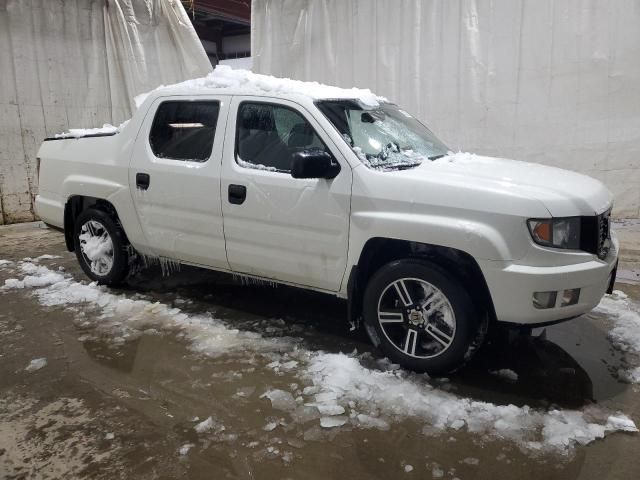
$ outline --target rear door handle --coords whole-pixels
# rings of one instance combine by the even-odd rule
[[[228,188],[228,199],[231,204],[235,204],[240,205],[245,201],[246,197],[246,186],[234,184],[230,184]]]
[[[137,173],[136,176],[136,187],[142,190],[146,190],[149,188],[150,184],[150,175],[145,173]]]

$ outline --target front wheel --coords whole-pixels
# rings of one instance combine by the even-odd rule
[[[80,214],[75,224],[74,238],[76,255],[82,269],[90,279],[104,285],[117,286],[125,279],[129,271],[129,264],[128,243],[122,227],[110,214],[102,210],[90,208]]]
[[[463,366],[478,332],[473,302],[461,284],[436,265],[420,260],[398,260],[385,265],[373,275],[367,286],[364,297],[363,313],[370,334],[377,336],[374,340],[391,360],[413,370],[435,374],[445,374]]]

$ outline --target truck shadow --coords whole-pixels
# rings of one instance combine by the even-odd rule
[[[511,335],[510,339],[492,343],[483,348],[467,366],[446,379],[430,379],[433,384],[457,394],[481,401],[546,408],[556,406],[562,408],[577,408],[615,396],[629,386],[616,379],[616,373],[622,366],[620,355],[614,352],[606,338],[606,331],[585,318],[551,327],[532,335]],[[179,297],[181,309],[195,313],[210,312],[233,327],[256,331],[263,334],[271,321],[283,322],[285,335],[287,326],[295,326],[296,335],[302,337],[306,348],[331,352],[370,352],[369,365],[375,369],[384,355],[371,346],[362,328],[351,331],[347,321],[346,302],[328,295],[282,286],[275,287],[247,284],[228,275],[183,266],[182,271],[168,277],[162,277],[159,270],[151,269],[132,281],[129,287],[137,292],[151,294],[158,300],[171,304]]]

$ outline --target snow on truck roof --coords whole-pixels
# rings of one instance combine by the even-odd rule
[[[350,88],[342,88],[314,82],[295,80],[254,73],[248,70],[234,69],[226,65],[218,65],[211,73],[204,77],[198,78],[167,86],[161,86],[150,92],[135,97],[136,106],[140,106],[148,96],[167,94],[221,93],[245,95],[305,96],[314,99],[355,99],[368,106],[374,107],[387,100],[383,97],[377,96],[368,89]]]
[[[343,88],[312,82],[295,80],[254,73],[248,70],[234,69],[226,65],[218,65],[211,73],[204,77],[189,80],[166,86],[162,85],[149,92],[138,95],[134,100],[138,109],[146,99],[164,95],[187,94],[225,93],[231,95],[280,96],[304,96],[314,100],[327,99],[351,99],[356,100],[366,106],[375,107],[387,100],[383,97],[377,96],[368,89],[350,88]],[[112,135],[119,132],[129,120],[117,127],[107,124],[100,128],[81,129],[83,128],[71,129],[67,132],[55,135],[55,139],[64,138],[76,138],[88,136],[97,136]]]

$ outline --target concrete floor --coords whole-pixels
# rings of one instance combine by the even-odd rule
[[[284,288],[244,286],[223,275],[186,268],[166,279],[153,269],[118,293],[120,299],[145,299],[159,304],[145,308],[147,317],[164,314],[162,308],[179,307],[193,318],[204,311],[225,322],[224,336],[234,327],[247,338],[274,339],[267,347],[238,348],[211,353],[215,338],[187,337],[181,329],[127,323],[127,329],[114,329],[100,302],[46,307],[34,288],[0,291],[0,478],[109,478],[359,479],[418,478],[623,479],[640,478],[640,434],[614,433],[601,440],[558,452],[538,452],[496,435],[470,433],[466,428],[431,431],[425,419],[394,413],[385,428],[359,428],[350,423],[336,428],[321,428],[316,416],[296,420],[294,411],[279,409],[261,394],[273,388],[300,393],[309,381],[292,368],[273,366],[297,349],[313,352],[367,352],[371,350],[362,333],[348,331],[344,303],[326,296]],[[606,335],[612,324],[605,314],[596,313],[546,329],[544,336],[522,338],[480,354],[471,365],[447,380],[399,375],[400,382],[423,382],[426,388],[497,405],[529,405],[536,413],[568,408],[595,415],[600,411],[623,412],[640,426],[640,387],[620,380],[619,371],[634,359],[613,348]],[[44,254],[59,256],[37,262],[53,271],[63,271],[79,281],[85,282],[74,255],[65,251],[62,235],[35,224],[0,227],[0,259],[15,261]],[[640,301],[640,288],[633,284],[640,236],[627,227],[623,266],[629,278],[616,286]],[[488,372],[505,367],[517,371],[518,381],[509,381]],[[15,264],[0,268],[0,283],[19,276]],[[47,358],[46,367],[30,372],[25,369],[34,358]],[[282,336],[295,339],[293,351],[279,348],[276,340]],[[374,369],[380,354],[373,352],[361,361]],[[210,416],[213,420],[208,429],[195,427]]]

